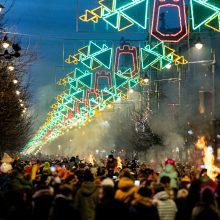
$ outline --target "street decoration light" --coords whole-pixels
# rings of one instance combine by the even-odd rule
[[[2,46],[5,50],[6,49],[10,46],[10,43],[8,39],[7,35],[5,35],[2,41]]]
[[[77,67],[63,79],[59,80],[57,84],[65,86],[67,90],[57,97],[57,102],[51,106],[52,110],[48,114],[49,116],[45,122],[39,129],[37,133],[34,137],[23,149],[23,154],[28,154],[43,145],[57,138],[70,128],[77,127],[79,128],[110,104],[127,97],[127,92],[132,91],[135,86],[141,81],[139,77],[140,70],[144,70],[148,68],[153,68],[160,71],[172,65],[186,64],[188,61],[182,56],[177,55],[174,49],[167,46],[164,42],[178,42],[188,34],[188,25],[184,0],[172,1],[153,0],[154,6],[151,20],[152,24],[147,31],[161,42],[153,44],[146,44],[144,47],[140,45],[137,49],[128,45],[113,52],[114,48],[110,48],[107,44],[99,45],[92,41],[87,45],[79,49],[76,54],[70,55],[64,62],[77,65]],[[78,19],[84,22],[90,22],[97,23],[101,18],[110,26],[118,31],[122,31],[130,27],[137,26],[141,29],[147,29],[147,22],[149,7],[148,3],[153,1],[145,0],[131,0],[127,1],[117,0],[97,0],[98,7],[87,11]],[[192,19],[192,29],[195,30],[204,25],[212,28],[218,31],[220,25],[219,18],[220,6],[217,0],[210,1],[198,0],[190,0],[190,4]],[[160,28],[161,21],[159,20],[164,10],[176,11],[177,16],[174,20],[178,20],[178,25],[172,33],[167,32]],[[124,53],[132,56],[132,64],[125,69],[120,69],[120,59]],[[200,41],[195,43],[196,49],[201,49],[203,45]],[[99,80],[105,81],[104,86],[100,85]],[[115,59],[112,57],[115,53]]]
[[[78,66],[64,78],[59,80],[56,84],[67,87],[64,93],[57,96],[57,102],[51,106],[51,110],[48,114],[48,117],[44,124],[40,127],[36,134],[27,144],[22,150],[21,154],[29,154],[45,144],[54,140],[65,133],[69,129],[83,126],[85,123],[90,122],[93,117],[114,104],[121,100],[127,99],[129,93],[134,93],[134,89],[138,84],[147,85],[148,77],[140,78],[140,71],[151,67],[160,71],[164,69],[167,64],[172,63],[176,65],[186,64],[188,62],[184,57],[177,54],[175,50],[166,46],[161,42],[155,45],[148,44],[143,47],[137,47],[129,45],[122,47],[110,47],[106,44],[100,44],[90,41],[89,44],[79,49],[76,54],[71,55],[64,61],[69,64]],[[115,51],[123,52],[121,54],[127,53],[133,58],[126,60],[126,67],[120,68],[123,64],[123,56],[114,56]],[[139,50],[138,56],[135,55]],[[139,63],[137,67],[135,63]]]
[[[172,65],[171,64],[167,64],[165,67],[168,69],[171,69]]]
[[[17,58],[20,57],[20,52],[21,48],[20,48],[19,44],[15,43],[11,43],[9,40],[7,35],[5,35],[1,43],[2,46],[4,50],[1,54],[0,52],[0,57],[4,57],[7,60],[9,60],[13,58],[13,57]]]
[[[15,93],[17,94],[15,95],[20,95],[20,91],[18,90],[17,89]]]
[[[149,80],[148,78],[144,78],[143,82],[144,80],[144,84],[145,82],[146,84],[150,81]]]
[[[1,4],[0,5],[0,13],[2,13],[5,7]]]
[[[12,65],[10,65],[6,68],[10,71],[12,71],[16,68]]]
[[[13,82],[15,84],[19,83],[18,82],[18,80],[14,79]]]
[[[196,44],[195,45],[196,49],[201,50],[203,46],[203,43],[201,41],[200,36],[197,40]]]
[[[132,90],[131,88],[129,91],[130,94],[133,94],[134,92],[133,88]]]

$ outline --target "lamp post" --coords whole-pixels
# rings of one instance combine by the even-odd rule
[[[197,61],[189,62],[189,64],[207,64],[211,65],[211,88],[212,100],[211,113],[210,111],[211,116],[210,118],[212,127],[211,132],[212,141],[214,152],[215,158],[217,158],[217,147],[216,142],[217,144],[216,127],[216,123],[215,106],[215,102],[216,96],[215,91],[216,93],[215,84],[216,65],[216,56],[215,49],[211,48],[211,59],[209,60],[201,60]],[[201,37],[199,37],[195,44],[195,48],[198,50],[200,50],[203,48],[203,44],[200,38]]]

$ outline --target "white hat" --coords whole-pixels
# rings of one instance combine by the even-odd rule
[[[101,186],[109,186],[114,187],[114,185],[115,185],[113,180],[110,178],[106,178],[101,182]]]

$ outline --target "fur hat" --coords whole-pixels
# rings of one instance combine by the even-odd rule
[[[101,186],[109,186],[114,187],[114,181],[110,178],[106,178],[101,182]]]
[[[189,182],[190,183],[191,182],[190,178],[186,175],[181,179],[181,182]]]
[[[12,165],[9,163],[2,163],[0,167],[0,171],[3,173],[7,173],[12,170]]]

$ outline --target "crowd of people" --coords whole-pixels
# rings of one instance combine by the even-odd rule
[[[196,171],[183,166],[177,166],[176,162],[172,159],[167,159],[164,164],[163,170],[159,174],[145,163],[138,163],[130,161],[122,162],[119,167],[117,160],[110,154],[107,159],[102,161],[101,165],[93,164],[82,161],[77,157],[59,159],[43,158],[11,157],[5,153],[1,161],[0,172],[0,220],[22,219],[59,220],[65,219],[84,220],[115,220],[119,219],[156,220],[204,220],[202,219],[220,220],[220,174],[213,180],[208,177],[206,169]]]

